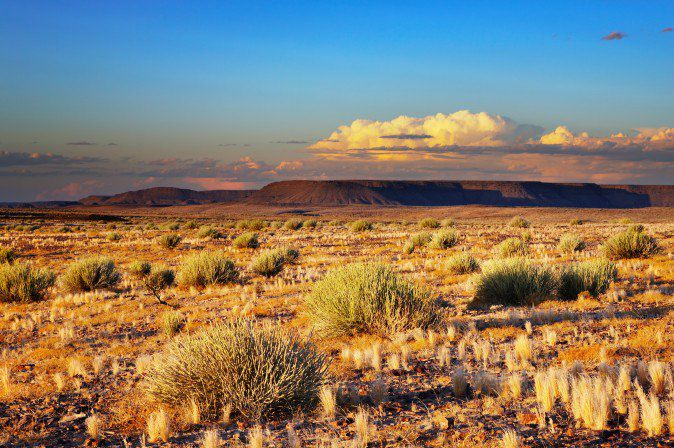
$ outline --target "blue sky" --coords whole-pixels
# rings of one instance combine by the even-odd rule
[[[227,164],[247,157],[270,164],[313,157],[305,147],[357,119],[391,120],[400,115],[419,117],[462,110],[503,115],[518,123],[537,125],[548,132],[563,124],[575,133],[586,131],[595,136],[619,131],[674,126],[674,32],[662,32],[674,24],[674,3],[666,1],[352,2],[306,2],[36,1],[0,1],[0,152],[55,153],[74,158],[88,156],[106,159],[111,177],[123,159],[153,160],[158,158],[211,159]],[[27,199],[72,182],[85,182],[86,176],[55,174],[42,190],[18,187],[12,197]],[[323,167],[308,174],[331,177],[331,169]],[[603,40],[610,32],[627,33],[623,39]],[[275,180],[269,176],[256,183]],[[100,188],[115,189],[115,183]]]

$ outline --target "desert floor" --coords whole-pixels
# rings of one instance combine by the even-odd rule
[[[417,208],[350,207],[346,208],[268,209],[214,206],[189,207],[0,211],[0,246],[13,248],[20,260],[53,270],[58,280],[45,300],[29,303],[0,303],[0,446],[205,446],[204,433],[213,429],[226,446],[501,446],[505,447],[598,446],[674,446],[674,385],[672,379],[674,344],[674,209],[598,210],[473,207]],[[153,359],[171,340],[195,334],[211,324],[237,316],[275,323],[309,337],[330,358],[329,383],[337,391],[338,409],[334,417],[319,408],[258,422],[232,415],[229,421],[205,421],[189,403],[168,408],[170,427],[168,441],[151,442],[147,432],[148,417],[160,407],[146,392],[145,381]],[[661,252],[648,258],[617,260],[618,276],[608,290],[595,298],[583,294],[574,301],[549,300],[532,307],[494,307],[484,310],[469,309],[472,274],[453,275],[445,266],[449,256],[467,250],[481,263],[498,257],[494,248],[509,236],[527,240],[530,260],[554,267],[599,258],[603,242],[632,224],[643,224],[645,233],[657,239]],[[330,339],[313,333],[303,299],[328,271],[354,261],[385,263],[435,296],[443,319],[429,330],[413,329],[384,337],[362,334]],[[206,249],[223,249],[240,270],[243,280],[236,284],[199,289],[174,286],[163,292],[163,305],[129,274],[130,263],[139,260],[165,264],[179,272],[185,256]],[[123,279],[114,289],[72,294],[62,290],[58,277],[71,262],[94,254],[112,257]],[[600,392],[608,401],[607,420],[593,428],[573,413],[572,378],[582,377],[589,380],[608,379]],[[298,250],[301,256],[275,276],[268,279],[250,270],[251,261],[263,250],[283,246]],[[422,246],[407,254],[402,250],[409,238],[423,231],[435,233],[445,229],[457,231],[459,243],[445,250]],[[243,219],[264,219],[258,233],[260,248],[234,248],[232,239],[246,231]],[[556,245],[564,233],[573,233],[585,240],[585,250],[562,255]],[[184,323],[175,336],[165,329],[166,313],[179,313]],[[317,226],[292,230],[282,226],[287,219],[317,220]],[[177,234],[183,238],[174,249],[161,247],[156,240],[163,234]],[[375,228],[357,233],[348,224],[357,219],[371,220]],[[445,221],[440,229],[422,229],[419,222],[429,216]],[[224,234],[222,238],[198,238],[199,228],[212,227]],[[530,221],[529,228],[510,227],[507,222],[518,214]],[[645,409],[637,394],[641,387],[657,408]],[[91,416],[96,415],[98,427],[92,429]],[[360,413],[369,418],[364,428]]]

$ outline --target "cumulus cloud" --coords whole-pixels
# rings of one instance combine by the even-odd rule
[[[308,144],[311,142],[307,140],[278,140],[280,141],[271,142],[269,143],[282,144],[295,144],[293,145],[302,144]]]
[[[43,165],[68,165],[87,164],[103,160],[96,157],[79,156],[75,157],[70,157],[52,153],[51,152],[41,153],[35,152],[31,153],[25,152],[0,151],[0,168],[5,168],[15,166],[26,166],[30,165],[34,166]]]
[[[619,31],[614,31],[603,37],[602,36],[602,40],[612,41],[613,40],[621,40],[627,37],[627,34],[623,32]]]

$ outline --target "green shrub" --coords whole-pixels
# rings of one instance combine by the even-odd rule
[[[646,258],[652,255],[659,253],[661,249],[654,238],[640,231],[635,231],[630,230],[618,234],[608,239],[603,245],[602,250],[606,258],[613,259]]]
[[[184,227],[186,229],[193,230],[198,228],[199,226],[197,222],[193,220],[192,220],[185,222]]]
[[[255,325],[249,321],[237,320],[209,328],[197,334],[174,339],[150,367],[146,379],[148,392],[160,402],[179,406],[193,399],[207,420],[218,420],[224,406],[231,406],[233,412],[254,420],[292,414],[298,411],[311,410],[318,402],[319,389],[325,384],[328,365],[327,357],[317,351],[314,345],[293,332],[289,332],[274,324]]]
[[[486,308],[493,305],[522,306],[532,306],[552,297],[557,286],[556,278],[551,269],[546,266],[535,265],[522,258],[510,258],[512,259],[493,260],[483,265],[481,274],[477,274],[472,280],[474,287],[474,296],[469,305],[472,308]]]
[[[294,262],[299,257],[299,252],[295,250],[286,248],[278,248],[264,251],[255,258],[251,264],[251,269],[255,272],[266,277],[271,277],[276,275],[281,272],[281,271],[286,264]]]
[[[129,267],[129,272],[134,278],[141,279],[147,276],[151,271],[152,266],[149,262],[145,261],[133,261]]]
[[[510,221],[508,225],[511,227],[516,228],[527,228],[530,226],[530,222],[524,218],[520,216],[514,216]]]
[[[17,256],[17,255],[13,248],[0,247],[0,263],[6,263],[10,264],[14,262],[16,260]]]
[[[459,236],[457,232],[453,230],[442,230],[434,234],[429,244],[429,247],[442,250],[450,248],[456,245],[459,240]]]
[[[265,222],[256,218],[255,220],[241,220],[236,223],[236,228],[240,230],[249,230],[258,231],[262,230],[265,226]]]
[[[112,232],[108,234],[107,233],[106,239],[111,242],[115,242],[121,240],[122,236],[118,233],[116,232]]]
[[[431,233],[427,232],[421,232],[411,237],[405,245],[403,249],[403,253],[409,254],[413,252],[417,247],[423,247],[427,245],[431,241],[432,237]]]
[[[213,285],[223,285],[235,282],[239,277],[239,273],[233,261],[230,260],[223,251],[203,251],[189,256],[184,261],[178,276],[178,283],[182,286],[188,286],[200,288]]]
[[[358,220],[353,222],[352,222],[350,226],[351,231],[356,232],[370,231],[374,228],[373,223],[365,220]]]
[[[288,219],[284,224],[284,228],[288,230],[296,230],[302,227],[303,223],[301,220],[295,219]]]
[[[428,291],[417,287],[383,264],[355,263],[331,271],[321,280],[315,283],[312,291],[306,298],[307,311],[317,331],[326,336],[340,336],[366,333],[389,337],[400,331],[416,328],[426,328],[436,323],[439,317],[435,301]]]
[[[527,255],[529,251],[528,246],[525,242],[518,238],[508,238],[495,247],[497,252],[501,258],[508,258],[516,256],[523,256]]]
[[[213,227],[203,227],[198,231],[197,236],[197,238],[204,239],[219,239],[223,237],[223,235],[220,231]]]
[[[563,300],[575,300],[581,292],[588,291],[594,298],[605,292],[613,281],[617,278],[617,269],[614,263],[607,260],[593,260],[564,267],[560,272],[558,294],[559,298]]]
[[[121,277],[120,273],[118,272],[112,259],[104,257],[89,257],[74,262],[70,264],[61,278],[62,285],[65,290],[72,293],[83,292],[112,288],[120,281]]]
[[[575,252],[579,252],[585,249],[586,246],[584,242],[578,235],[568,233],[563,235],[562,236],[556,248],[562,253],[565,254],[570,254]]]
[[[302,226],[303,228],[312,229],[317,227],[318,225],[318,221],[314,219],[305,220]]]
[[[259,242],[257,234],[252,232],[248,232],[240,235],[235,238],[232,243],[234,247],[239,248],[255,248],[259,247]]]
[[[419,222],[419,226],[420,228],[429,229],[435,229],[440,227],[440,223],[437,219],[433,218],[424,218]]]
[[[160,303],[166,304],[161,297],[161,292],[175,284],[175,272],[171,269],[165,266],[160,266],[158,267],[152,267],[150,273],[143,278],[144,285],[155,297]]]
[[[645,228],[643,224],[632,224],[628,226],[627,231],[628,232],[633,232],[640,233],[645,231]]]
[[[167,234],[157,237],[157,244],[161,247],[167,249],[172,249],[178,246],[182,239],[180,235],[174,234]]]
[[[0,302],[33,302],[42,300],[46,295],[48,289],[54,284],[55,278],[54,274],[50,271],[42,268],[35,269],[26,263],[20,263],[12,264],[4,263],[0,265]]]
[[[479,269],[479,263],[473,256],[466,252],[459,252],[448,259],[446,265],[446,269],[451,273],[455,275],[461,275],[471,273]]]
[[[170,337],[172,337],[179,333],[183,327],[185,323],[185,318],[183,314],[178,311],[172,310],[163,313],[160,317],[160,325],[163,333]]]
[[[161,227],[163,228],[161,229],[174,231],[179,230],[180,226],[179,223],[175,222],[171,222],[173,223],[166,223]]]

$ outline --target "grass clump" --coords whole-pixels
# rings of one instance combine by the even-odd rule
[[[469,305],[472,308],[484,308],[494,305],[521,306],[528,306],[535,305],[553,296],[557,286],[556,278],[551,269],[546,266],[535,265],[522,258],[512,258],[500,260],[493,260],[482,267],[482,273],[473,278],[474,296]]]
[[[234,247],[239,248],[255,248],[259,247],[258,233],[248,232],[240,235],[235,238],[232,243]]]
[[[0,264],[9,264],[13,263],[16,259],[17,255],[13,248],[0,247]]]
[[[652,255],[659,253],[661,249],[654,238],[646,234],[639,228],[631,228],[626,231],[618,234],[608,239],[603,245],[602,250],[606,258],[614,259],[647,258]]]
[[[251,269],[255,272],[266,277],[271,277],[280,273],[285,265],[294,262],[299,256],[299,252],[295,250],[286,248],[278,248],[276,249],[272,249],[262,252],[259,256],[254,259],[251,265]]]
[[[217,420],[223,408],[231,407],[232,412],[254,420],[280,415],[289,415],[297,411],[312,409],[318,402],[319,389],[325,384],[328,365],[326,356],[319,353],[311,342],[276,325],[268,324],[258,326],[247,320],[236,320],[209,328],[197,334],[173,340],[151,366],[147,375],[146,383],[149,393],[159,401],[172,405],[180,405],[193,400],[206,420]]]
[[[165,234],[157,238],[157,242],[160,247],[167,249],[172,249],[178,246],[182,239],[180,235],[174,234]]]
[[[241,220],[236,223],[236,228],[240,230],[245,230],[258,231],[263,230],[266,224],[263,220],[257,219],[252,220]]]
[[[308,229],[313,229],[317,227],[318,225],[318,221],[314,219],[307,219],[302,225],[302,227]]]
[[[420,232],[409,239],[405,245],[403,249],[404,253],[408,254],[412,253],[415,249],[419,247],[423,247],[430,243],[432,239],[432,234],[428,232]]]
[[[456,221],[452,218],[449,218],[442,220],[441,225],[443,227],[455,227],[456,225]]]
[[[163,333],[169,337],[172,337],[179,333],[183,327],[185,323],[185,316],[178,311],[171,310],[163,313],[160,317],[160,325]]]
[[[567,254],[571,254],[575,252],[579,252],[585,249],[586,245],[582,238],[575,234],[568,233],[563,235],[562,235],[558,244],[557,247],[560,253]]]
[[[529,251],[527,243],[522,240],[518,238],[508,238],[495,247],[498,254],[501,258],[509,258],[519,256],[523,256],[527,255]]]
[[[235,282],[239,279],[239,273],[233,261],[229,259],[223,251],[203,251],[189,256],[183,263],[178,276],[178,283],[183,286],[202,288],[207,286],[218,285],[223,285]]]
[[[459,240],[459,236],[457,232],[453,230],[442,230],[434,234],[429,244],[429,247],[442,250],[447,249],[453,247],[457,244]]]
[[[356,232],[371,231],[374,227],[374,226],[372,222],[364,220],[359,220],[352,222],[350,226],[351,231]]]
[[[607,290],[612,282],[617,278],[617,268],[613,262],[606,260],[593,260],[585,262],[573,264],[562,269],[559,278],[558,297],[563,300],[575,300],[579,294],[586,291],[592,296],[596,298]]]
[[[111,232],[106,235],[106,239],[111,242],[113,242],[120,241],[122,238],[121,234],[120,234],[116,232]]]
[[[200,228],[197,234],[197,238],[204,239],[219,239],[223,237],[223,234],[217,229],[213,227],[204,227]]]
[[[509,222],[509,227],[516,228],[526,228],[530,227],[530,222],[523,217],[519,216],[514,216]]]
[[[455,275],[461,275],[471,273],[479,269],[479,263],[473,256],[466,252],[461,252],[454,255],[447,260],[446,269],[451,273]]]
[[[288,219],[284,224],[284,228],[288,230],[297,230],[303,226],[303,222],[301,220],[293,219]]]
[[[50,271],[42,268],[34,269],[27,263],[20,263],[12,264],[4,263],[0,265],[0,302],[34,302],[42,300],[46,295],[48,289],[54,284],[55,278],[54,274]]]
[[[381,264],[354,263],[331,271],[321,280],[315,284],[312,291],[306,298],[307,311],[317,331],[323,335],[333,337],[363,333],[374,334],[384,337],[391,337],[398,332],[415,328],[426,328],[434,324],[439,318],[435,301],[428,291],[417,287],[396,273],[388,266]]]
[[[174,231],[179,230],[180,226],[180,224],[176,222],[171,222],[169,223],[164,223],[166,224],[162,225],[162,229],[167,230]]]
[[[440,227],[440,223],[437,219],[433,218],[423,218],[419,223],[419,227],[425,229],[436,229]]]
[[[152,267],[150,273],[144,277],[143,282],[145,286],[161,304],[167,304],[161,297],[161,293],[175,284],[175,272],[171,269],[165,266],[160,266],[156,267]]]
[[[582,225],[586,222],[585,221],[579,218],[574,218],[569,221],[569,225],[572,226],[577,226]]]
[[[150,274],[152,266],[149,262],[145,261],[138,261],[138,260],[131,263],[129,267],[129,273],[137,279],[141,279],[145,277]]]
[[[93,291],[95,290],[113,288],[121,279],[121,274],[118,272],[112,259],[104,257],[89,257],[71,263],[66,270],[61,279],[61,284],[65,290],[72,293]]]

